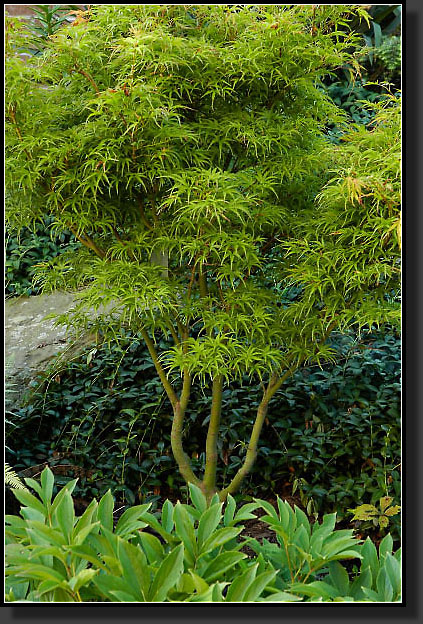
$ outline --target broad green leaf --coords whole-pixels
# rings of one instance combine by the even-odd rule
[[[72,591],[77,592],[81,587],[86,585],[90,583],[93,578],[98,572],[98,570],[92,569],[85,569],[81,570],[78,574],[69,579],[68,584]]]
[[[293,545],[298,546],[303,552],[308,553],[310,536],[305,527],[301,524],[296,530],[294,534],[292,539]]]
[[[335,528],[336,518],[336,513],[328,514],[323,517],[323,521],[320,525],[316,522],[313,526],[312,530],[311,545],[320,537],[327,537],[333,532]]]
[[[362,588],[363,593],[368,600],[374,602],[382,602],[384,601],[383,597],[382,597],[375,591],[366,587]]]
[[[229,526],[233,526],[236,523],[240,522],[244,520],[252,519],[256,518],[255,514],[252,514],[251,511],[255,510],[260,506],[256,503],[249,503],[242,506],[236,514],[232,521],[229,524]]]
[[[277,503],[279,511],[280,522],[283,529],[290,536],[292,532],[295,529],[296,519],[295,515],[290,505],[286,502],[277,497]]]
[[[138,540],[147,557],[150,564],[154,564],[156,562],[160,562],[163,558],[164,554],[164,550],[162,545],[159,539],[153,535],[146,532],[141,531],[138,535]]]
[[[183,573],[173,591],[172,596],[180,594],[187,594],[192,595],[195,591],[195,585],[191,574],[187,573]]]
[[[301,597],[290,594],[286,592],[281,591],[270,595],[265,598],[260,598],[259,601],[266,602],[292,602],[301,601]]]
[[[107,571],[107,566],[103,563],[95,550],[86,544],[81,545],[71,545],[66,547],[66,551],[71,553],[74,556],[91,563],[100,568]]]
[[[131,594],[127,592],[118,590],[110,590],[110,595],[117,599],[118,602],[132,603],[133,602],[139,602],[134,595]]]
[[[16,569],[8,568],[5,569],[6,575],[12,573],[16,574],[18,576],[28,579],[50,580],[62,582],[66,580],[64,576],[57,571],[44,565],[27,563],[26,565],[18,567]]]
[[[393,591],[394,598],[398,597],[401,592],[401,566],[399,562],[387,551],[385,558],[385,567],[387,576],[392,587]]]
[[[183,503],[179,503],[180,505],[187,513],[192,519],[194,521],[199,520],[202,514],[197,508],[192,505],[190,505]]]
[[[361,570],[363,570],[367,567],[369,567],[372,575],[372,578],[375,582],[379,569],[379,562],[377,554],[377,551],[375,546],[369,537],[367,537],[364,543],[361,547],[361,554],[363,558],[361,564]]]
[[[4,517],[6,523],[15,528],[25,528],[27,525],[26,521],[18,516],[6,514]]]
[[[139,601],[145,601],[150,587],[150,572],[145,555],[141,548],[123,540],[122,538],[118,538],[119,550],[119,560],[123,570],[123,575],[128,584],[131,588],[131,592]]]
[[[361,555],[357,554],[357,551],[353,550],[346,550],[337,554],[321,560],[322,564],[330,561],[334,561],[348,559],[352,559],[361,558]]]
[[[114,575],[116,575],[120,577],[124,576],[124,571],[123,566],[120,560],[114,555],[110,555],[102,554],[101,558],[106,566],[107,571]]]
[[[274,579],[276,575],[276,571],[272,570],[258,575],[251,584],[248,588],[243,598],[243,602],[256,602],[259,597],[262,593],[266,586]]]
[[[94,498],[87,507],[82,515],[78,519],[75,526],[73,533],[73,538],[75,538],[85,527],[93,522],[95,522],[95,518],[98,505],[96,500]]]
[[[25,483],[34,490],[35,490],[41,499],[42,499],[42,490],[41,486],[35,479],[29,478],[24,478]]]
[[[215,493],[211,499],[210,501],[210,505],[214,505],[220,502],[220,499],[218,493]]]
[[[194,561],[195,557],[197,554],[197,544],[194,530],[193,521],[184,507],[178,502],[174,509],[174,520],[176,533],[183,543],[186,553],[189,557],[190,561],[190,566]]]
[[[42,489],[42,498],[45,505],[47,506],[51,504],[51,501],[53,492],[54,480],[54,476],[51,470],[50,470],[48,466],[42,471],[40,480]]]
[[[178,538],[174,534],[170,533],[164,529],[155,516],[149,512],[146,512],[143,516],[143,520],[163,538],[166,542],[171,544],[177,542]]]
[[[188,483],[190,493],[190,497],[193,503],[196,508],[201,514],[206,511],[207,507],[207,502],[206,498],[200,488],[192,483]]]
[[[218,555],[209,563],[202,573],[203,577],[209,584],[219,578],[222,578],[223,574],[242,560],[246,558],[246,554],[232,551],[227,551]]]
[[[306,530],[309,538],[311,534],[311,530],[310,523],[305,513],[299,508],[295,505],[294,506],[295,514],[297,518],[297,524],[303,525]]]
[[[108,490],[103,496],[100,500],[98,505],[97,514],[98,519],[103,527],[110,531],[114,530],[113,529],[113,518],[114,500],[110,490]]]
[[[372,586],[372,575],[371,570],[368,565],[354,580],[351,585],[350,592],[349,592],[352,597],[357,600],[362,600],[364,597],[363,588],[366,587],[371,590]]]
[[[182,543],[170,552],[162,562],[155,576],[149,592],[149,601],[156,602],[163,602],[166,597],[169,590],[176,585],[183,572],[184,548]]]
[[[161,515],[161,520],[164,531],[171,532],[174,526],[173,517],[173,506],[171,502],[167,499],[164,503],[162,508]]]
[[[274,520],[278,521],[279,519],[276,511],[274,507],[267,501],[260,499],[254,498],[254,501],[266,511]]]
[[[73,537],[73,542],[75,545],[79,545],[83,544],[88,535],[93,531],[97,531],[100,527],[100,521],[97,521],[86,526],[78,532],[74,538]]]
[[[74,506],[72,498],[69,492],[66,491],[62,499],[57,506],[55,510],[54,516],[63,534],[69,542],[73,531],[75,517],[74,512]]]
[[[382,567],[379,571],[376,581],[376,587],[379,595],[383,597],[383,602],[391,602],[393,597],[393,588],[388,575],[385,567]]]
[[[215,603],[220,602],[224,602],[223,590],[227,585],[227,583],[221,582],[217,582],[211,587],[213,587],[212,596],[212,602]]]
[[[329,567],[329,577],[334,587],[336,587],[338,591],[340,596],[347,596],[349,593],[349,577],[347,572],[343,566],[337,561],[329,562],[328,569]]]
[[[75,479],[70,481],[56,494],[50,510],[50,514],[53,515],[57,507],[67,492],[72,493],[77,483],[78,479]]]
[[[41,582],[38,586],[36,590],[37,595],[41,597],[45,593],[55,590],[57,588],[61,588],[65,590],[69,591],[69,589],[66,582],[61,582],[53,580],[46,580]]]
[[[132,599],[135,600],[133,596],[129,586],[126,580],[118,576],[107,574],[102,573],[97,575],[93,577],[92,581],[104,596],[114,601],[115,596],[112,592],[118,591],[125,592],[132,596]]]
[[[381,564],[387,553],[392,553],[393,544],[393,540],[392,536],[388,533],[381,541],[379,545],[379,557]]]
[[[138,524],[140,529],[147,526],[145,522],[140,522],[144,513],[151,507],[151,503],[146,504],[134,506],[126,510],[120,517],[118,521],[115,529],[115,533],[123,537],[127,533],[131,532],[136,524]]]
[[[242,531],[243,527],[237,528],[225,527],[215,531],[206,541],[202,546],[201,551],[201,556],[208,552],[226,543],[237,536]]]
[[[214,587],[213,585],[209,587],[204,591],[200,593],[196,593],[194,594],[188,598],[187,602],[212,602],[213,600],[214,591]]]
[[[28,560],[36,559],[45,555],[50,555],[59,559],[62,563],[66,564],[66,552],[63,550],[55,546],[47,546],[49,545],[44,546],[40,545],[32,548],[28,557]]]
[[[236,507],[236,503],[234,498],[229,494],[228,495],[225,506],[224,517],[224,525],[229,527],[229,523],[233,520]]]
[[[67,543],[67,542],[62,533],[56,529],[47,526],[43,523],[38,521],[28,521],[28,529],[34,532],[41,538],[43,543],[54,545],[61,546]]]
[[[209,586],[207,582],[192,570],[189,570],[189,574],[191,575],[194,586],[195,589],[198,594],[202,593],[208,590]]]
[[[37,521],[43,524],[45,523],[45,513],[42,513],[36,509],[28,507],[22,507],[20,511],[20,512],[22,516],[25,520],[33,521]]]
[[[12,491],[14,495],[22,505],[24,505],[31,509],[33,509],[41,514],[45,517],[47,515],[47,511],[43,504],[33,495],[26,491],[17,489],[13,489]]]
[[[247,591],[249,587],[250,587],[256,576],[258,565],[257,563],[249,568],[232,582],[228,589],[226,597],[226,602],[242,602]]]
[[[329,601],[329,600],[339,596],[339,592],[336,588],[329,584],[323,581],[314,581],[310,583],[293,583],[288,586],[289,591],[312,597],[321,598],[325,601]]]
[[[321,555],[328,559],[342,551],[348,549],[352,549],[357,546],[357,556],[359,556],[360,546],[359,542],[353,537],[350,531],[338,530],[324,540],[321,551]]]
[[[203,544],[210,536],[220,523],[222,516],[221,510],[222,510],[223,503],[217,503],[204,511],[201,516],[199,520],[198,528],[197,533],[198,545],[200,549]]]

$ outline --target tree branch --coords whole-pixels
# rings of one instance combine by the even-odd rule
[[[74,69],[69,70],[72,72],[78,73],[86,78],[90,83],[97,94],[101,93],[98,87],[98,86],[90,74],[83,69],[78,65],[75,62]]]
[[[198,486],[201,487],[201,481],[194,475],[189,458],[184,452],[182,444],[182,431],[185,412],[181,403],[177,402],[174,408],[174,417],[172,422],[171,439],[172,452],[178,465],[179,471],[187,483],[193,483]]]
[[[174,406],[174,415],[172,423],[171,436],[171,443],[172,451],[180,472],[187,483],[193,483],[198,486],[201,486],[201,481],[195,475],[192,469],[190,460],[183,449],[182,439],[183,423],[186,409],[190,395],[191,383],[191,378],[186,368],[183,374],[183,387],[180,399]]]
[[[303,356],[300,360],[290,367],[282,376],[272,375],[268,385],[263,394],[262,400],[258,408],[256,418],[251,435],[243,465],[241,466],[228,486],[219,493],[220,500],[225,500],[228,494],[236,492],[245,477],[250,471],[255,461],[257,454],[257,449],[260,435],[268,410],[268,406],[271,399],[284,382],[298,369],[308,356]],[[330,333],[337,323],[335,319],[329,325],[317,347],[325,342]]]
[[[17,125],[16,114],[16,108],[10,105],[9,110],[9,115],[12,122],[15,128],[17,134],[20,141],[23,142],[23,138],[18,123]],[[26,155],[28,160],[31,160],[31,156],[27,150],[28,149],[24,148],[25,155]]]
[[[222,397],[223,379],[222,375],[218,375],[213,379],[212,394],[212,401],[211,412],[206,442],[206,463],[203,481],[206,497],[209,499],[215,493],[217,462],[217,444],[219,433],[220,420],[221,416]]]
[[[84,238],[80,235],[77,232],[73,227],[69,225],[69,229],[73,234],[83,245],[92,250],[96,253],[96,255],[102,259],[104,259],[106,254],[103,250],[99,248],[96,244],[88,235],[84,234]]]
[[[146,226],[149,230],[153,230],[153,226],[149,223],[145,215],[143,201],[141,197],[139,197],[138,200],[139,211],[141,219],[141,220]]]
[[[173,408],[179,403],[178,398],[171,384],[168,379],[166,374],[160,362],[153,342],[150,338],[145,330],[141,328],[141,333],[151,356],[157,372],[159,376],[168,397],[171,403]]]

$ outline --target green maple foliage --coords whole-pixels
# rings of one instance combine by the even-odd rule
[[[361,6],[275,5],[97,5],[51,37],[42,55],[24,62],[16,53],[26,40],[15,22],[7,30],[6,111],[8,220],[15,226],[27,225],[47,215],[54,216],[53,230],[71,230],[83,246],[38,267],[38,282],[45,292],[59,288],[77,291],[78,301],[72,314],[60,320],[82,330],[93,326],[117,337],[122,326],[130,327],[144,338],[173,409],[172,450],[183,478],[201,487],[210,500],[216,489],[217,440],[221,415],[222,387],[232,379],[261,378],[264,396],[257,412],[244,463],[230,484],[219,492],[222,499],[236,490],[252,466],[269,401],[294,370],[305,363],[334,357],[327,340],[332,330],[398,321],[398,303],[385,295],[399,289],[399,106],[394,97],[379,109],[373,130],[357,128],[337,147],[327,140],[328,127],[345,124],[345,116],[319,88],[320,80],[347,62],[360,71],[352,52],[358,36],[348,29],[349,18],[368,16]],[[195,475],[183,447],[184,416],[194,381],[210,389],[213,397],[206,439],[206,464],[202,480]],[[162,331],[174,340],[173,348],[160,354],[155,338]]]

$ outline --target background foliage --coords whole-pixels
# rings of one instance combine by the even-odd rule
[[[35,224],[33,228],[23,227],[18,235],[13,229],[6,229],[6,242],[5,251],[6,255],[5,266],[6,294],[10,296],[28,295],[39,295],[39,288],[33,281],[36,263],[51,260],[71,248],[77,248],[80,244],[69,231],[53,235],[49,229],[53,218],[47,218]]]

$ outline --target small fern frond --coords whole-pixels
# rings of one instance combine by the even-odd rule
[[[5,485],[10,487],[13,489],[19,489],[27,491],[27,489],[17,474],[9,465],[10,464],[5,463]]]

